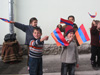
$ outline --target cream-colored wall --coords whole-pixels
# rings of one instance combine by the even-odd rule
[[[100,13],[99,5],[100,6],[99,4],[100,4],[100,1],[99,0],[16,0],[16,2],[15,2],[14,7],[16,8],[14,10],[15,11],[15,15],[14,16],[15,16],[15,21],[20,22],[20,23],[26,24],[27,26],[28,22],[29,22],[29,20],[31,17],[36,17],[38,19],[38,26],[40,26],[42,28],[43,31],[43,36],[46,35],[50,36],[49,40],[46,42],[45,43],[55,43],[50,34],[56,28],[57,24],[59,24],[61,16],[63,18],[67,19],[67,18],[69,15],[74,15],[76,20],[75,23],[78,25],[78,28],[81,24],[84,24],[85,27],[88,33],[90,38],[90,33],[89,30],[91,26],[91,23],[93,19],[90,18],[90,16],[88,14],[89,11],[91,14],[95,14],[95,12],[97,12],[97,17],[95,19],[97,19],[100,20],[100,17],[99,17],[100,16],[99,12]],[[20,30],[15,28],[15,31],[17,33],[17,39],[18,39],[18,41],[20,42],[20,44],[24,44],[24,41],[25,41],[25,33]],[[0,9],[2,9],[3,8],[4,10],[2,11],[2,17],[7,17],[7,16],[5,16],[4,12],[5,13],[5,11],[8,11],[7,7],[3,7],[1,8],[1,5],[0,5]],[[5,2],[5,0],[2,0],[2,1],[0,0],[1,1],[0,4],[5,4],[5,3],[1,3],[3,1]],[[6,24],[6,23],[0,21],[0,23],[2,23],[2,24]],[[0,39],[3,39],[3,37],[0,37]],[[3,36],[6,32],[5,33],[2,33]],[[7,15],[7,12],[6,12],[6,15]],[[6,8],[5,10],[4,8]],[[0,33],[2,32],[0,31]],[[1,42],[3,42],[0,40]],[[1,30],[4,31],[4,30]],[[7,2],[6,3],[7,3]],[[7,6],[7,5],[6,5]],[[1,12],[0,13],[1,13]],[[1,14],[0,14],[1,15]],[[3,15],[4,15],[4,16]],[[6,25],[7,26],[7,25]],[[1,28],[1,27],[0,28]],[[0,35],[1,35],[1,34]]]
[[[9,14],[8,9],[9,9],[8,4],[8,0],[0,0],[0,17],[1,17],[9,19],[9,15],[8,17]],[[9,33],[9,24],[4,22],[0,20],[0,46],[2,44],[4,40],[4,36],[8,33]]]

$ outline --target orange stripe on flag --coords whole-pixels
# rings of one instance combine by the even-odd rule
[[[83,42],[77,30],[75,33],[75,34],[78,41],[80,45],[83,43]]]
[[[61,45],[57,40],[57,39],[52,31],[51,35],[54,39],[57,45],[57,46],[61,46]]]

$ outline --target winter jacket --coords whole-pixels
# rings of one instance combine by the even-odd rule
[[[92,26],[91,30],[90,28],[91,40],[91,45],[98,47],[100,47],[99,38],[99,31],[97,30],[97,26]]]
[[[76,43],[73,39],[68,46],[64,46],[61,53],[61,62],[64,63],[78,63],[79,58],[78,55],[78,51]],[[70,40],[67,38],[66,38],[65,37],[66,41]]]

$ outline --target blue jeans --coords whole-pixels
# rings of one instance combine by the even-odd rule
[[[29,57],[29,63],[28,61],[29,69],[29,74],[32,75],[43,75],[42,66],[42,58],[35,58]]]
[[[75,75],[75,63],[71,64],[66,63],[62,63],[61,70],[61,75],[67,75],[68,72],[68,75]]]

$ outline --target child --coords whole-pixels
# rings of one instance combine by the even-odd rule
[[[78,27],[74,22],[75,22],[75,17],[71,15],[69,17],[68,15],[68,20],[73,22],[74,24],[73,25],[73,26],[75,33],[78,29]],[[59,31],[63,32],[65,32],[65,27],[66,29],[67,25],[63,25],[63,26],[59,24],[59,25],[56,26],[61,30]],[[76,40],[77,46],[79,46],[79,44],[75,36],[74,38],[75,42]],[[65,33],[64,33],[64,37],[65,37]]]
[[[94,69],[96,70],[98,69],[98,67],[100,68],[100,21],[97,20],[93,20],[91,29],[90,29],[90,34],[91,34],[91,64],[93,68]],[[97,58],[96,58],[97,55]],[[97,59],[97,60],[96,60]]]
[[[67,42],[68,40],[69,45],[68,46],[64,46],[64,47],[61,53],[61,60],[62,64],[61,69],[61,75],[67,75],[67,71],[69,75],[75,75],[75,65],[77,64],[78,60],[78,53],[77,46],[74,40],[73,41],[74,34],[74,30],[72,26],[67,26],[65,29],[65,35],[66,33],[65,38]],[[77,66],[78,68],[78,65]]]
[[[28,61],[29,65],[29,71],[30,75],[42,75],[43,74],[42,69],[42,54],[43,50],[42,50],[44,42],[42,41],[48,40],[48,36],[46,36],[42,38],[41,39],[42,31],[39,27],[35,27],[37,28],[34,28],[33,33],[33,35],[35,39],[31,40],[29,46],[29,63]]]
[[[26,33],[26,37],[25,44],[28,45],[29,45],[30,40],[32,40],[34,38],[32,34],[33,31],[36,26],[37,28],[37,24],[38,20],[34,17],[30,19],[29,24],[31,25],[26,25],[15,22],[11,22],[14,23],[14,26],[20,29],[24,32]]]
[[[75,33],[77,31],[78,27],[74,22],[75,22],[75,17],[71,15],[68,17],[68,20],[73,22],[74,24],[73,23],[74,27],[73,26]]]
[[[15,24],[13,25],[21,30],[26,33],[26,36],[25,45],[27,45],[28,53],[29,55],[29,44],[30,40],[34,39],[33,32],[34,28],[37,27],[38,20],[36,19],[38,18],[32,17],[29,22],[29,25],[25,25],[20,23],[15,22],[11,22]],[[28,66],[28,63],[27,64]]]

